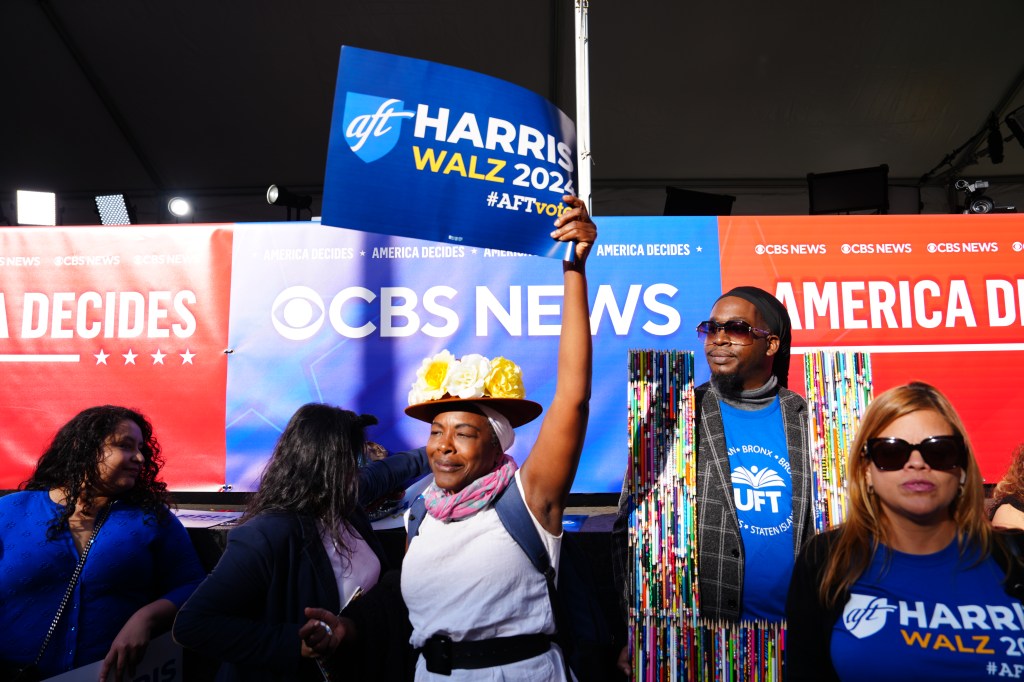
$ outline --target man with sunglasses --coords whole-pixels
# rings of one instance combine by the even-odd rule
[[[787,310],[773,295],[756,287],[744,286],[732,289],[716,300],[708,319],[696,327],[711,371],[711,381],[695,388],[697,449],[697,546],[701,617],[734,621],[753,619],[780,621],[784,618],[785,596],[796,554],[813,529],[807,410],[805,399],[787,388],[790,359],[791,325]],[[627,530],[631,501],[623,492],[612,533],[616,560],[613,565],[628,604]]]

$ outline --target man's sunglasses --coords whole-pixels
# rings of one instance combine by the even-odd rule
[[[966,465],[966,448],[963,438],[958,435],[928,437],[915,445],[899,438],[877,438],[868,440],[865,446],[865,454],[881,472],[899,470],[905,466],[914,450],[918,451],[927,465],[933,470],[949,470]]]
[[[732,344],[741,345],[747,345],[752,344],[755,338],[766,338],[772,334],[769,330],[757,328],[745,322],[737,320],[720,323],[708,320],[702,322],[696,327],[697,335],[700,340],[707,338],[716,339],[720,331],[725,333],[727,338]]]

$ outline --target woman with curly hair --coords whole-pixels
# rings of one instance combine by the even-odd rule
[[[998,528],[1017,529],[1024,529],[1024,442],[1014,450],[1009,468],[995,488],[992,507],[992,524]]]
[[[21,491],[0,498],[0,633],[0,659],[8,666],[21,667],[35,663],[44,678],[102,659],[101,677],[132,675],[151,638],[169,629],[178,610],[205,575],[186,530],[167,507],[166,484],[157,479],[162,461],[152,426],[142,414],[127,408],[108,405],[85,409],[60,428]],[[76,580],[72,580],[82,556],[86,557]]]
[[[853,442],[848,461],[849,501],[846,521],[837,528],[812,539],[799,553],[787,599],[786,680],[980,680],[1003,671],[1014,671],[1019,663],[1016,635],[1024,628],[1024,610],[1020,601],[1024,586],[1016,538],[993,531],[986,516],[980,469],[963,424],[949,400],[931,385],[916,382],[886,390],[869,404]]]

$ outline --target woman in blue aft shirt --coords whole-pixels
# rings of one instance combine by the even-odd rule
[[[60,428],[23,490],[0,498],[0,660],[9,668],[37,663],[44,678],[102,659],[101,679],[129,679],[152,637],[169,629],[176,613],[205,575],[186,531],[166,505],[166,485],[157,479],[162,459],[150,423],[135,410],[109,405],[86,409]],[[51,637],[47,637],[83,552],[90,548]]]
[[[812,539],[802,551],[792,577],[787,604],[786,674],[789,680],[961,680],[1013,676],[1022,660],[1018,643],[1024,635],[1024,610],[1020,601],[1024,580],[1012,537],[993,532],[986,518],[981,475],[964,426],[948,399],[928,384],[912,383],[886,391],[870,403],[852,446],[848,468],[849,502],[847,521],[836,529]]]

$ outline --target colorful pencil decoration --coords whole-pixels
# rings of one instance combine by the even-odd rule
[[[628,416],[630,468],[626,484],[633,501],[629,522],[631,601],[628,618],[634,680],[638,682],[673,682],[677,680],[719,682],[782,681],[785,638],[785,623],[755,622],[713,622],[699,616],[700,599],[697,572],[695,397],[693,381],[694,355],[690,351],[629,350],[629,375]],[[845,451],[871,394],[870,363],[865,354],[811,353],[805,356],[808,401],[811,419],[815,491],[815,524],[819,530],[841,520],[845,512]]]
[[[820,532],[840,524],[845,518],[847,507],[847,465],[849,449],[864,412],[872,397],[871,358],[867,353],[817,351],[805,353],[805,391],[810,417],[811,451],[814,479],[814,519],[816,531]]]

